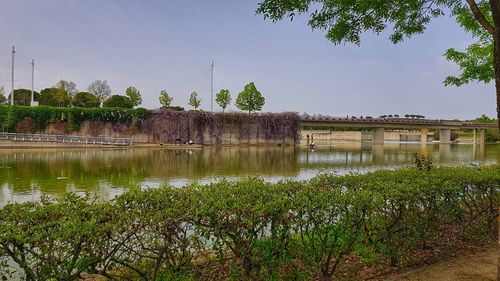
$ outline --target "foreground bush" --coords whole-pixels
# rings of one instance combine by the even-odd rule
[[[354,174],[343,176],[325,174],[303,182],[283,182],[271,184],[256,178],[237,182],[223,181],[204,186],[195,184],[178,189],[167,186],[159,189],[133,190],[107,203],[70,195],[56,201],[45,199],[39,202],[6,205],[0,212],[0,264],[8,258],[23,269],[26,280],[72,280],[93,275],[119,280],[307,280],[315,279],[356,278],[353,260],[361,267],[374,266],[398,267],[421,263],[426,260],[452,254],[458,244],[473,245],[487,241],[494,233],[500,183],[500,168],[496,166],[480,167],[433,168],[429,171],[410,168],[393,171],[381,171],[360,175]]]

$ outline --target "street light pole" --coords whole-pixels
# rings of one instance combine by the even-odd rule
[[[12,61],[11,78],[11,105],[14,105],[14,71],[15,53],[15,46],[12,46]]]
[[[32,59],[32,64],[31,62],[32,68],[32,82],[31,97],[31,101],[30,105],[33,106],[34,104],[34,68],[35,66],[34,59]]]
[[[213,112],[213,106],[214,94],[213,90],[214,82],[214,62],[212,59],[211,68],[211,112]]]

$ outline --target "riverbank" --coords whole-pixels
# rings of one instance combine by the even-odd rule
[[[124,280],[229,280],[271,280],[365,279],[383,275],[394,270],[438,261],[443,258],[462,253],[464,249],[487,243],[494,233],[498,201],[497,192],[500,188],[500,166],[473,167],[421,167],[341,176],[321,174],[308,181],[290,181],[271,183],[255,178],[238,181],[221,180],[207,185],[193,184],[178,188],[166,186],[141,190],[136,188],[110,201],[105,201],[69,194],[60,199],[7,205],[0,209],[0,254],[15,261],[29,261],[18,263],[29,279],[75,279],[84,275],[105,276],[113,275]]]
[[[183,144],[156,144],[140,143],[129,145],[96,144],[87,144],[79,143],[61,142],[27,141],[20,141],[0,140],[0,149],[41,149],[48,148],[46,149],[55,148],[101,148],[105,149],[110,148],[154,148],[177,149],[200,149],[204,146],[195,144],[191,145]]]

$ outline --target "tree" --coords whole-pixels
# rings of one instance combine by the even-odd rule
[[[31,90],[29,89],[15,89],[14,92],[14,105],[18,105],[29,106],[31,101]],[[38,92],[34,92],[34,99],[36,100],[38,99],[40,94]],[[9,103],[11,98],[9,94],[7,101]]]
[[[100,106],[100,102],[98,98],[94,95],[88,92],[80,92],[76,94],[75,95],[72,100],[72,104],[74,107],[95,108],[99,107]]]
[[[140,91],[135,88],[136,87],[130,86],[126,89],[125,94],[131,101],[134,106],[138,106],[142,103],[142,99]]]
[[[260,92],[256,89],[255,84],[252,82],[245,86],[243,91],[239,93],[236,102],[236,106],[241,110],[250,112],[255,111],[260,111],[265,103],[265,99]]]
[[[493,43],[493,61],[478,62],[478,66],[488,64],[492,65],[494,71],[497,105],[498,128],[500,131],[500,0],[390,0],[380,1],[354,0],[348,1],[313,0],[264,0],[259,5],[257,12],[274,21],[290,18],[292,20],[300,14],[310,14],[308,24],[314,29],[326,30],[326,37],[335,44],[339,44],[343,42],[351,42],[359,45],[361,34],[366,31],[371,31],[378,34],[390,27],[393,29],[389,39],[394,43],[400,42],[405,38],[416,34],[423,33],[432,19],[444,15],[445,11],[451,10],[459,22],[468,22],[462,26],[480,26],[480,30],[490,38]],[[449,84],[460,84],[467,81],[484,79],[482,75],[478,75],[481,71],[463,81],[451,79],[447,79]],[[468,54],[480,53],[485,51],[473,46]],[[453,52],[448,57],[453,60]],[[311,13],[310,9],[315,9]],[[484,44],[479,44],[484,48]]]
[[[50,106],[57,107],[64,107],[69,106],[71,102],[71,98],[66,91],[62,88],[46,88],[41,91],[40,96],[38,99],[40,105]]]
[[[165,90],[161,90],[159,99],[160,103],[163,107],[170,107],[173,100],[173,99],[174,98],[169,96],[167,91]]]
[[[129,97],[117,95],[113,95],[103,103],[103,107],[107,107],[124,108],[130,109],[134,106],[132,102]]]
[[[56,88],[62,88],[70,97],[74,97],[74,96],[78,91],[76,88],[76,84],[73,82],[71,81],[61,80],[53,87]]]
[[[229,90],[226,89],[222,89],[216,96],[216,101],[219,106],[223,109],[223,113],[227,107],[231,102],[232,99],[230,94]]]
[[[195,91],[193,91],[190,96],[188,105],[193,106],[197,111],[197,109],[201,104],[201,100],[198,96],[197,92]]]
[[[88,90],[91,93],[97,97],[101,103],[103,102],[110,97],[111,93],[111,89],[107,82],[107,80],[96,80],[89,85]]]
[[[0,89],[0,105],[3,104],[5,104],[7,99],[6,98],[5,93],[4,86],[1,86]]]
[[[487,84],[495,79],[495,72],[493,67],[494,57],[494,49],[493,38],[490,33],[481,26],[469,9],[464,7],[455,10],[456,22],[465,30],[473,35],[478,41],[468,46],[464,52],[458,51],[452,47],[445,52],[445,58],[449,61],[451,61],[458,65],[461,70],[460,74],[456,76],[449,76],[443,81],[446,86],[450,85],[459,86],[472,82],[477,81]],[[490,6],[486,2],[481,2],[477,5],[489,22],[492,22],[492,18]]]

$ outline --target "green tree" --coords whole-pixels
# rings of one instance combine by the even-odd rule
[[[14,105],[18,105],[29,106],[31,101],[31,90],[29,89],[15,89],[14,92]],[[36,100],[38,99],[40,95],[39,93],[35,91],[34,94],[34,99]],[[10,102],[10,96],[9,94],[7,101],[8,102]]]
[[[459,86],[476,81],[485,83],[489,83],[495,79],[495,72],[493,67],[494,59],[494,45],[493,38],[490,33],[481,26],[469,9],[463,7],[454,11],[456,18],[458,24],[475,37],[478,41],[470,45],[463,51],[459,51],[453,48],[448,49],[445,53],[445,58],[449,61],[451,61],[458,65],[461,70],[460,74],[456,76],[448,76],[443,83],[447,86],[450,85]],[[493,22],[491,11],[489,4],[481,1],[478,6],[489,22]]]
[[[71,81],[61,80],[53,87],[56,88],[63,88],[70,97],[74,97],[74,95],[78,93],[78,91],[76,87],[76,84],[73,82]]]
[[[275,22],[287,18],[292,19],[301,14],[309,14],[308,24],[314,29],[326,30],[326,38],[335,44],[350,42],[360,45],[360,37],[363,32],[370,31],[379,34],[389,28],[393,28],[390,38],[393,43],[401,42],[405,38],[417,34],[423,33],[431,20],[443,15],[449,10],[456,16],[459,23],[470,31],[477,31],[475,36],[480,38],[479,44],[474,45],[461,55],[451,51],[447,51],[447,57],[460,63],[469,61],[478,66],[490,64],[494,72],[496,90],[498,125],[500,131],[500,0],[396,0],[374,1],[360,0],[342,1],[320,0],[263,0],[256,11]],[[444,80],[445,83],[458,85],[474,80],[487,81],[488,69],[474,67],[474,73]],[[490,61],[487,56],[480,55],[488,51],[488,36],[493,43],[492,53],[494,58]],[[484,33],[484,39],[477,34]],[[467,69],[461,66],[462,70]]]
[[[100,102],[98,98],[94,95],[88,92],[80,92],[76,94],[75,95],[72,100],[72,104],[74,107],[95,108],[99,107],[100,106]]]
[[[134,107],[133,103],[130,99],[129,97],[117,95],[113,95],[103,103],[103,107],[125,108],[126,108],[130,109]]]
[[[236,106],[241,110],[250,112],[255,111],[261,111],[265,103],[265,99],[260,92],[256,89],[255,84],[252,82],[245,86],[243,91],[239,93],[239,94],[236,100]]]
[[[6,98],[5,93],[4,86],[1,86],[0,89],[0,105],[3,104],[5,104],[7,99]]]
[[[173,97],[170,97],[167,91],[165,90],[161,90],[159,99],[160,103],[163,107],[170,107],[173,100]]]
[[[107,82],[107,80],[96,80],[90,84],[88,88],[88,92],[92,93],[94,95],[98,98],[100,102],[104,102],[107,98],[108,99],[111,94],[111,89]]]
[[[223,113],[227,107],[231,102],[232,99],[230,94],[229,90],[226,89],[222,89],[216,96],[216,101],[219,106],[223,109]]]
[[[40,96],[38,99],[40,105],[50,106],[57,107],[64,107],[69,106],[71,102],[71,98],[66,91],[62,88],[46,88],[41,91]]]
[[[201,104],[201,100],[198,96],[197,92],[195,91],[193,91],[190,96],[188,105],[193,106],[197,111],[197,109]]]
[[[133,105],[135,106],[139,106],[142,102],[142,97],[140,91],[135,88],[136,87],[130,86],[126,89],[125,93],[125,97],[126,96],[131,100]]]

